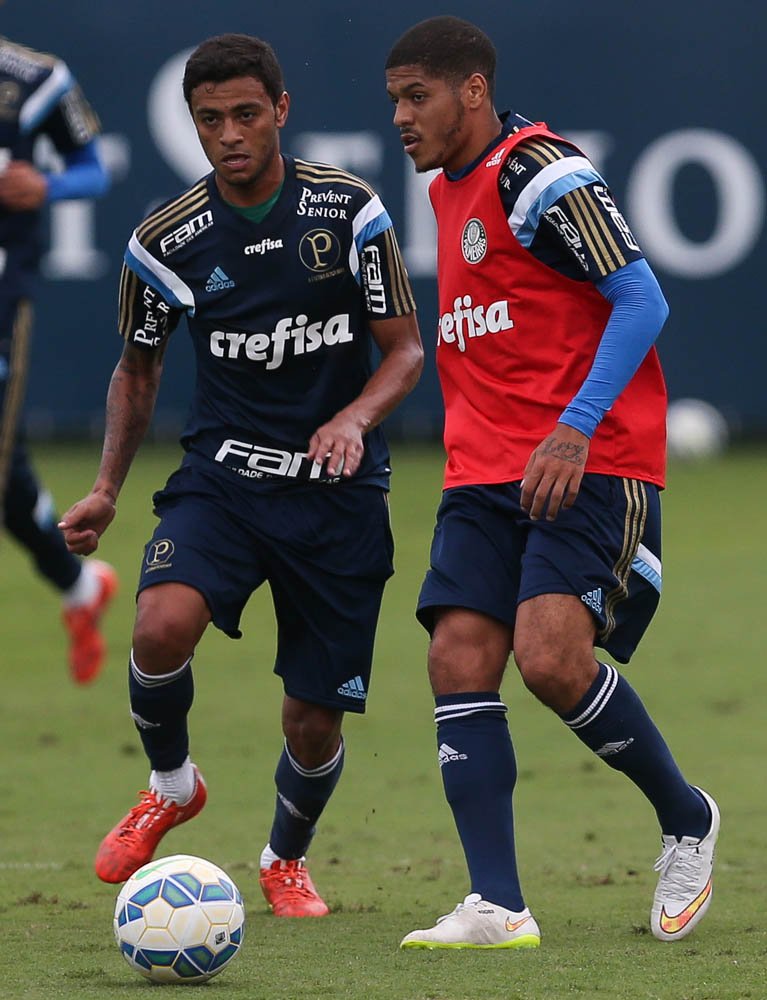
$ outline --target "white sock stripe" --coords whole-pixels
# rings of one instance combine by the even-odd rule
[[[345,744],[342,736],[338,750],[332,758],[327,762],[314,769],[309,769],[305,768],[295,759],[291,753],[286,739],[284,743],[284,750],[291,765],[295,771],[303,777],[312,778],[323,777],[335,769],[345,753]]]
[[[499,712],[506,713],[508,710],[507,706],[501,701],[486,701],[484,702],[468,702],[436,707],[434,713],[435,721],[438,722],[448,719],[461,717],[479,713],[492,712]]]
[[[594,720],[604,708],[618,683],[618,673],[613,666],[605,664],[607,675],[598,693],[588,707],[575,719],[565,723],[571,729],[581,728]]]
[[[179,668],[167,674],[157,675],[147,674],[141,671],[136,664],[133,654],[133,650],[130,651],[130,669],[133,676],[139,685],[148,688],[170,684],[183,674],[189,667],[191,663],[192,656]]]

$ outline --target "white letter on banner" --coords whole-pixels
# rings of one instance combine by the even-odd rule
[[[630,177],[627,192],[628,217],[643,249],[651,260],[671,274],[692,279],[710,278],[732,270],[749,254],[759,236],[764,218],[764,186],[762,177],[751,153],[735,139],[718,131],[700,128],[680,130],[668,134],[651,143],[638,160]],[[693,241],[681,232],[674,217],[673,186],[676,173],[687,164],[697,164],[709,173],[718,197],[717,221],[712,234],[704,241]]]

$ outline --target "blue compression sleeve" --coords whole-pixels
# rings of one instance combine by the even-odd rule
[[[580,431],[590,438],[598,425],[638,369],[657,337],[668,315],[668,306],[656,279],[647,262],[642,258],[623,267],[597,282],[594,286],[613,306],[590,371],[582,386],[560,417],[560,421]]]
[[[47,197],[48,202],[72,199],[95,198],[105,193],[109,186],[109,175],[101,160],[96,140],[91,140],[88,144],[64,156],[65,168],[62,173],[52,173],[47,175],[48,190]]]

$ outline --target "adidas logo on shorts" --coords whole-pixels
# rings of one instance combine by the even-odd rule
[[[360,700],[365,700],[367,695],[361,676],[357,676],[341,685],[337,690],[339,694]]]
[[[602,613],[602,588],[600,587],[581,595],[581,601],[597,613]]]

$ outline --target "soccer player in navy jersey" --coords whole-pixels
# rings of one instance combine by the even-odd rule
[[[62,595],[62,618],[68,635],[70,676],[77,684],[91,683],[99,673],[106,658],[106,647],[99,623],[117,588],[117,577],[112,567],[99,560],[82,560],[69,552],[59,529],[51,495],[38,481],[27,452],[21,418],[29,361],[33,299],[39,274],[41,214],[46,205],[63,199],[96,198],[107,190],[110,180],[97,150],[98,120],[63,60],[0,37],[0,516],[6,529],[28,552],[38,572]],[[61,172],[43,172],[33,164],[34,146],[39,137],[46,136],[63,160]]]
[[[474,25],[454,17],[436,17],[415,25],[394,44],[386,64],[387,87],[404,148],[418,171],[442,168],[429,187],[438,226],[439,319],[436,357],[445,403],[446,477],[417,617],[432,636],[427,666],[435,698],[439,765],[468,865],[472,892],[435,926],[406,935],[403,948],[537,947],[541,932],[522,895],[515,856],[512,800],[517,768],[499,688],[511,652],[526,686],[609,766],[626,774],[650,800],[661,826],[663,850],[655,866],[660,875],[651,912],[651,931],[663,941],[679,940],[693,929],[708,909],[719,812],[711,796],[687,783],[638,696],[615,667],[594,656],[595,645],[627,663],[656,609],[661,583],[660,503],[665,467],[665,387],[654,344],[668,311],[659,286],[602,177],[574,144],[517,114],[497,115],[492,101],[496,58],[491,40]]]
[[[368,183],[338,168],[281,155],[279,142],[290,104],[273,48],[251,35],[228,34],[203,41],[186,63],[183,90],[212,173],[150,214],[129,239],[121,281],[119,323],[126,344],[109,386],[103,458],[92,492],[65,515],[61,523],[71,549],[90,553],[114,516],[118,493],[152,415],[168,337],[185,314],[198,368],[189,419],[183,433],[184,460],[153,500],[159,523],[144,552],[128,681],[132,715],[152,767],[148,790],[102,842],[95,861],[98,876],[118,883],[151,858],[164,832],[197,814],[206,801],[205,783],[189,756],[187,717],[193,698],[192,655],[209,622],[236,639],[241,612],[252,592],[266,581],[271,588],[278,628],[276,671],[282,678],[284,747],[276,771],[277,798],[273,826],[260,862],[262,891],[276,916],[312,917],[328,913],[303,864],[316,824],[341,774],[345,753],[341,732],[344,713],[365,711],[374,636],[384,584],[392,572],[392,544],[388,516],[389,456],[380,423],[415,385],[422,367],[422,350],[410,286],[388,213]],[[370,359],[373,345],[381,352],[377,368]]]

